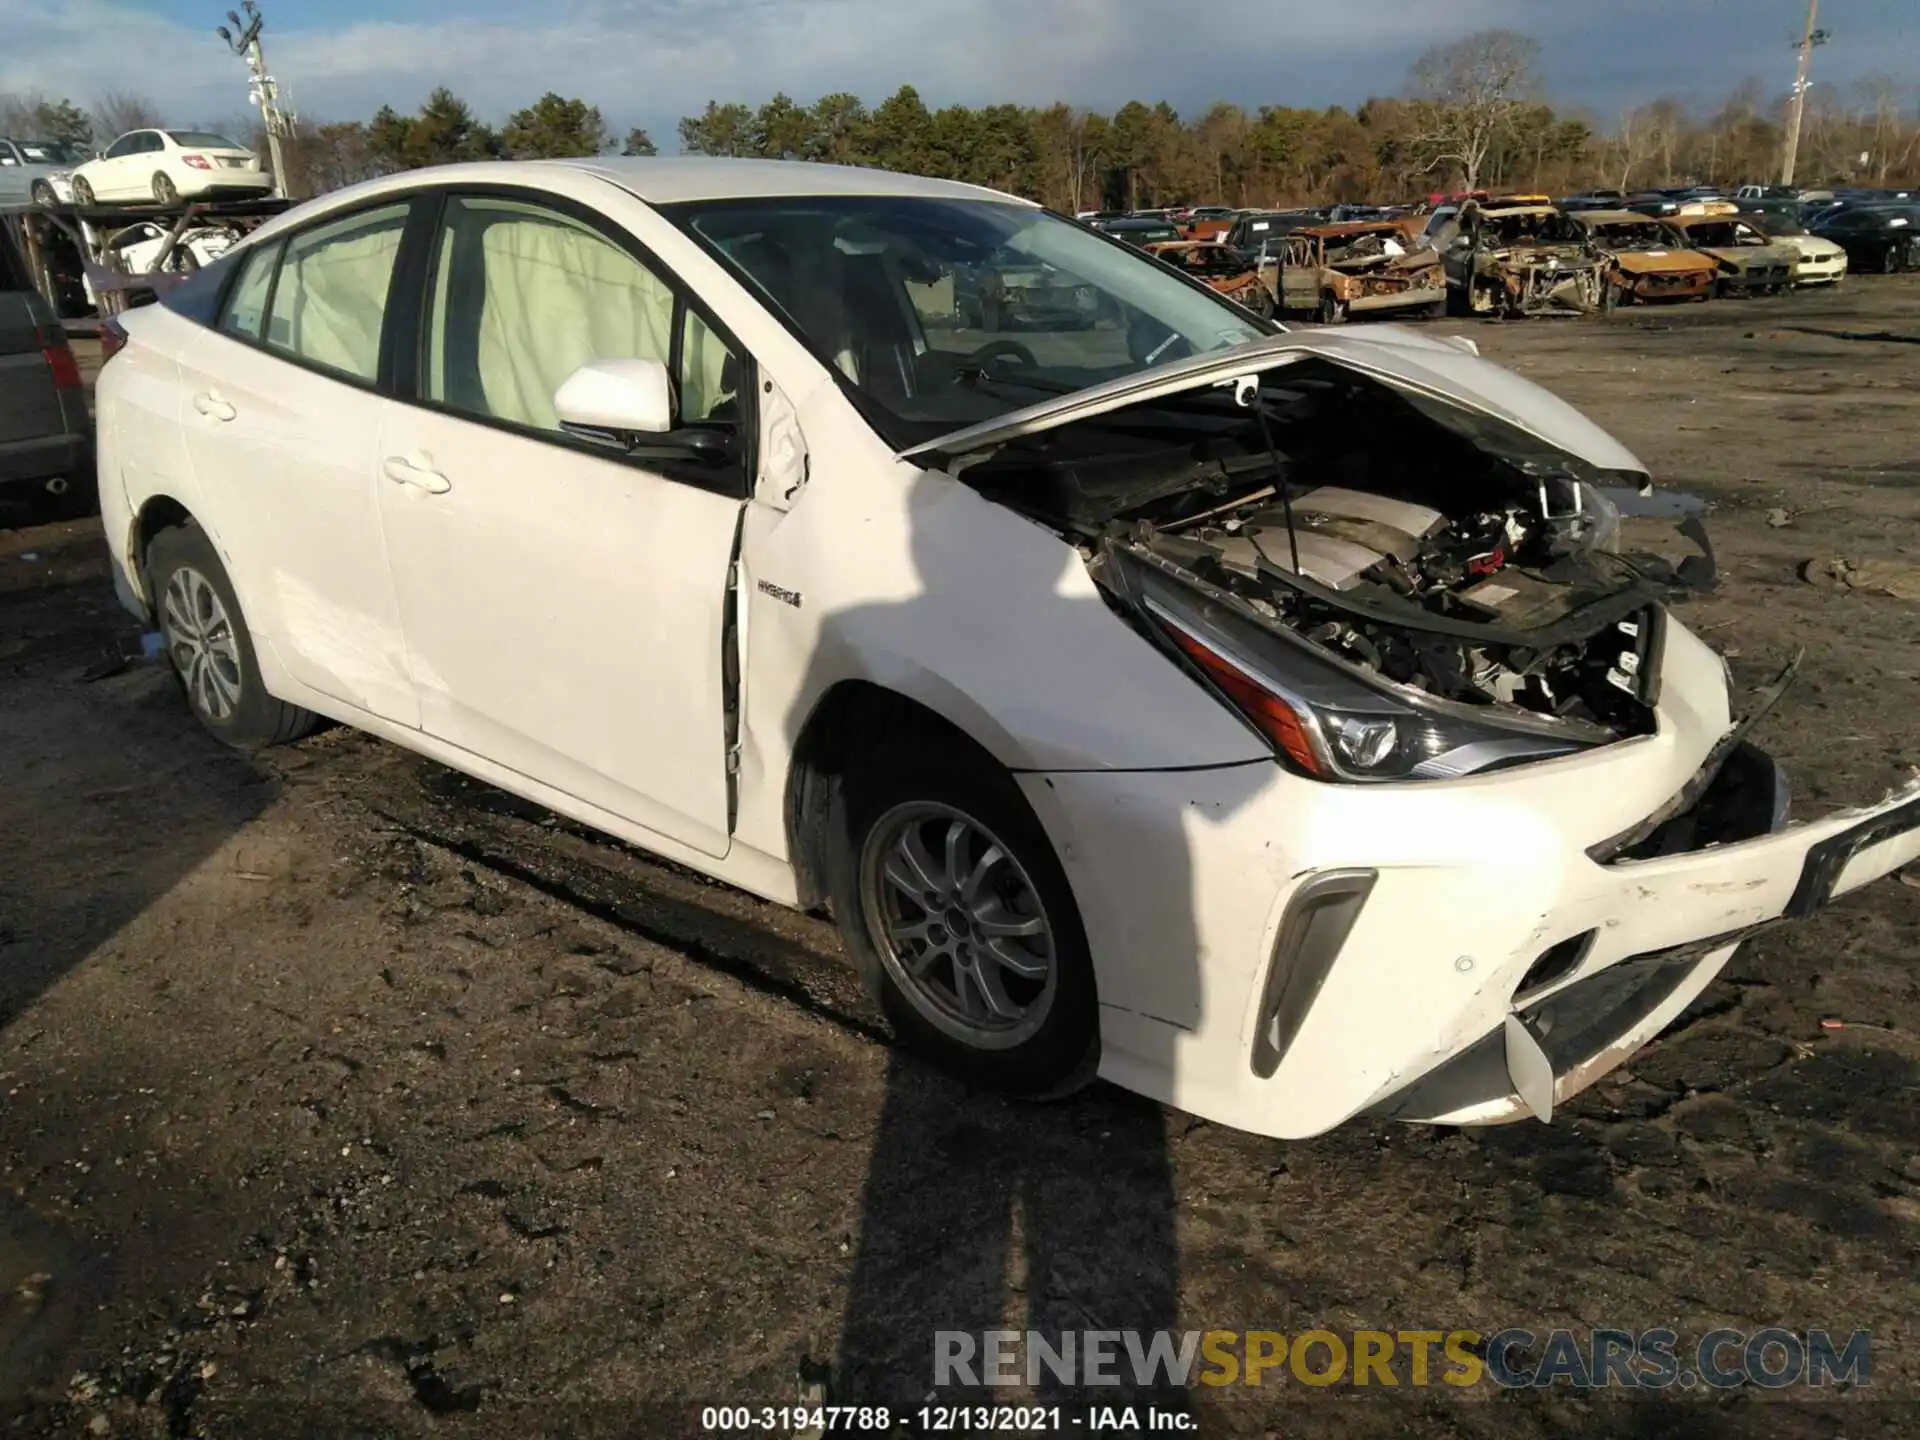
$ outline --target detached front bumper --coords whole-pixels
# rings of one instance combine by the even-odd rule
[[[1920,784],[1874,807],[1787,829],[1755,792],[1756,752],[1735,751],[1747,768],[1736,786],[1710,789],[1688,817],[1700,828],[1663,837],[1688,847],[1651,858],[1603,863],[1588,852],[1652,814],[1684,786],[1732,723],[1719,659],[1677,624],[1668,627],[1659,733],[1574,758],[1440,784],[1367,787],[1319,785],[1263,764],[1184,773],[1084,773],[1021,777],[1063,860],[1094,952],[1102,1004],[1103,1076],[1217,1122],[1285,1139],[1316,1134],[1362,1112],[1449,1123],[1492,1123],[1550,1111],[1646,1044],[1708,984],[1744,938],[1920,858]]]

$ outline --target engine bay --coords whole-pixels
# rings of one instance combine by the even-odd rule
[[[1484,415],[1454,414],[1359,374],[1310,361],[1262,376],[1257,385],[1188,393],[1029,437],[963,469],[968,483],[1077,539],[1097,581],[1124,596],[1118,566],[1142,563],[1225,606],[1247,622],[1285,633],[1369,682],[1405,697],[1561,723],[1593,740],[1650,732],[1666,599],[1703,579],[1700,571],[1655,556],[1618,554],[1618,516],[1596,483],[1611,478],[1523,433],[1503,433]]]
[[[1659,618],[1655,596],[1615,557],[1569,549],[1550,518],[1515,506],[1454,517],[1398,497],[1328,485],[1305,489],[1280,506],[1267,497],[1200,523],[1164,530],[1140,527],[1123,543],[1168,563],[1370,676],[1448,702],[1512,707],[1623,734],[1646,729]]]

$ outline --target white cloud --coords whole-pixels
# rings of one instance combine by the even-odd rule
[[[278,29],[269,20],[268,57],[297,108],[312,118],[362,117],[384,102],[411,110],[435,84],[447,84],[493,120],[551,88],[598,104],[614,126],[645,122],[670,144],[672,121],[713,99],[757,101],[782,88],[802,100],[847,89],[874,103],[908,80],[932,103],[1064,100],[1108,107],[1128,98],[1167,99],[1188,110],[1220,97],[1247,103],[1351,104],[1398,88],[1410,58],[1425,46],[1486,25],[1506,24],[1540,35],[1557,88],[1602,104],[1679,90],[1712,100],[1753,69],[1791,56],[1751,17],[1752,1],[1622,0],[1580,11],[1524,0],[1243,0],[1207,11],[1187,0],[557,0],[505,8],[496,0],[474,0],[484,16]],[[0,0],[0,92],[38,90],[86,102],[111,89],[145,93],[179,119],[231,117],[245,106],[244,71],[208,29],[187,27],[113,0]],[[1897,16],[1912,0],[1857,0],[1852,64],[1863,70],[1913,66],[1915,40]],[[1822,51],[1822,75],[1838,77],[1841,57]]]

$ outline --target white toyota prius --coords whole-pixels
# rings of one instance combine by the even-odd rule
[[[125,314],[98,383],[100,492],[120,598],[159,629],[198,719],[234,745],[290,740],[330,716],[774,901],[829,910],[904,1041],[974,1079],[1025,1094],[1059,1093],[1097,1074],[1209,1118],[1276,1137],[1310,1136],[1359,1113],[1461,1124],[1546,1116],[1671,1022],[1747,939],[1920,856],[1920,785],[1868,808],[1789,826],[1785,784],[1747,735],[1723,662],[1667,609],[1712,563],[1621,553],[1618,496],[1649,484],[1635,456],[1555,397],[1449,341],[1391,328],[1283,331],[1128,246],[1001,193],[873,171],[750,161],[588,159],[421,170],[346,189],[287,212],[155,304]]]

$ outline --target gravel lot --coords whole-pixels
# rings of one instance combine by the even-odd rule
[[[607,842],[405,753],[338,728],[250,760],[206,740],[155,665],[107,590],[97,525],[83,520],[0,532],[0,1430],[151,1436],[698,1434],[702,1404],[790,1404],[827,1371],[835,1400],[919,1404],[937,1328],[1411,1329],[1816,1327],[1873,1332],[1872,1386],[1843,1392],[1607,1394],[1233,1387],[1187,1400],[1204,1435],[1902,1435],[1919,1427],[1920,889],[1888,882],[1751,945],[1674,1030],[1551,1125],[1463,1133],[1358,1122],[1313,1142],[1281,1144],[1226,1131],[1104,1088],[1040,1109],[983,1098],[894,1054],[821,921],[782,912]],[[1804,559],[1920,563],[1920,277],[1856,277],[1835,294],[1621,312],[1607,321],[1446,326],[1588,410],[1676,487],[1708,499],[1725,585],[1687,614],[1752,685],[1804,646],[1803,683],[1757,738],[1790,765],[1801,814],[1875,798],[1920,762],[1920,603],[1798,578]]]

